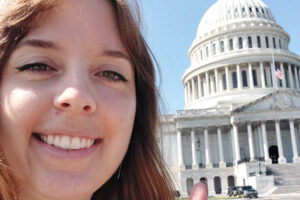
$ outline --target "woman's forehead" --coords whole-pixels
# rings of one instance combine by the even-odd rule
[[[125,54],[127,54],[125,49],[122,43],[114,11],[110,2],[105,0],[85,0],[84,2],[81,0],[64,0],[52,9],[45,11],[37,21],[37,25],[29,33],[24,39],[50,40],[61,45],[66,48],[72,47],[73,48],[82,48],[86,47],[92,51],[95,49],[112,49],[121,51]]]

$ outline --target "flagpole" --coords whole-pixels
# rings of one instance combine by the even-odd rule
[[[274,80],[275,84],[274,82],[275,86],[275,89],[278,90],[278,85],[276,76],[276,72],[275,65],[274,56],[273,49],[271,49],[272,57],[272,68]]]

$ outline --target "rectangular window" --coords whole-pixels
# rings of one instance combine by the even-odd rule
[[[273,46],[275,50],[276,48],[276,41],[274,36],[273,38]]]
[[[207,47],[206,45],[206,57],[209,57],[208,45]]]
[[[242,12],[245,12],[245,8],[243,6],[242,8]]]
[[[261,40],[260,36],[257,36],[257,42],[258,48],[261,48]]]
[[[239,43],[239,49],[242,49],[243,47],[243,41],[242,37],[239,37],[239,41],[238,39]]]
[[[230,50],[233,50],[233,39],[230,39],[229,42]]]
[[[220,51],[223,52],[224,52],[224,41],[221,41],[220,44]]]
[[[256,8],[256,12],[259,13],[259,10],[257,6]]]
[[[216,44],[214,42],[213,47],[213,55],[216,55]]]
[[[252,39],[250,35],[248,38],[248,46],[249,48],[253,48],[252,41]]]
[[[266,48],[269,48],[269,40],[267,36],[265,38],[266,44]]]
[[[249,7],[249,11],[252,12],[252,7]]]

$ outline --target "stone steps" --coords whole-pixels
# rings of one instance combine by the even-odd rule
[[[277,189],[272,193],[275,194],[284,194],[293,193],[291,194],[299,193],[299,198],[300,196],[300,185],[295,185],[291,186],[277,186]],[[298,184],[300,184],[299,182]]]
[[[274,176],[275,187],[276,186],[281,185],[285,185],[289,186],[298,185],[300,184],[300,176],[297,177],[296,175],[296,177],[288,176],[289,177],[285,176]]]
[[[294,164],[288,163],[290,164],[278,164],[268,165],[267,168],[268,173],[272,174],[274,176],[274,180],[275,186],[278,188],[272,193],[275,194],[298,194],[298,192],[300,197],[300,164]]]

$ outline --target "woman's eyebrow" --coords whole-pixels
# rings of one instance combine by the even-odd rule
[[[116,50],[104,49],[102,52],[103,55],[116,58],[121,58],[126,60],[130,62],[131,62],[131,61],[130,57],[123,53],[123,52]]]
[[[52,49],[59,50],[60,49],[59,45],[56,44],[50,41],[35,39],[27,39],[29,40],[24,40],[20,42],[16,48],[16,49],[20,48],[24,46],[28,46],[42,48],[48,49]]]
[[[26,46],[36,47],[40,48],[49,49],[59,50],[60,49],[59,45],[51,41],[36,39],[28,39],[20,42],[16,48],[17,49]],[[121,58],[131,62],[131,60],[129,56],[118,50],[105,49],[102,51],[102,55],[110,57],[119,58]]]

